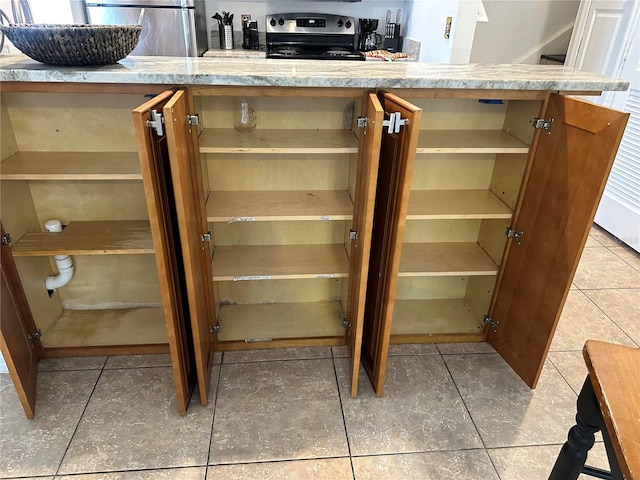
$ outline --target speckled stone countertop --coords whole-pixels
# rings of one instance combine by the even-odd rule
[[[596,91],[626,90],[629,83],[598,75],[556,65],[436,64],[409,62],[369,62],[285,60],[233,58],[128,57],[113,65],[97,67],[60,67],[48,66],[21,55],[0,55],[0,82],[62,82],[132,84],[209,85],[306,87],[432,89],[478,89]]]

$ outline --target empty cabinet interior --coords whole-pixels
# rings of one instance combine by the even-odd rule
[[[216,304],[217,348],[224,350],[311,345],[345,345],[349,311],[350,230],[352,226],[358,170],[358,139],[354,119],[360,100],[351,96],[297,96],[294,91],[285,92],[244,89],[240,90],[203,90],[195,98],[201,125],[199,148],[205,185],[207,218],[212,235],[212,279]],[[256,129],[246,132],[237,131],[233,125],[242,101],[248,102],[257,119]]]
[[[533,132],[529,121],[540,113],[541,101],[457,99],[409,99],[410,102],[423,109],[422,122],[411,182],[402,250],[400,257],[391,331],[391,343],[460,342],[484,340],[485,317],[489,309],[507,237],[505,233],[510,226],[526,165]]]
[[[131,122],[131,110],[146,100],[142,94],[106,94],[3,92],[2,97],[2,160],[0,172],[2,199],[2,221],[12,240],[12,253],[44,347],[43,355],[71,355],[166,352],[168,343],[155,257],[134,133]],[[66,285],[49,291],[45,286],[45,278],[57,274],[55,255],[70,255],[73,263],[73,276]],[[60,220],[64,228],[60,233],[45,232],[45,221]]]

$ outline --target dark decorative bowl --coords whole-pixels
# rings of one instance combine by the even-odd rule
[[[137,44],[142,28],[136,25],[90,25],[18,24],[0,25],[0,29],[15,46],[25,54],[33,59],[50,65],[73,66],[92,66],[112,64],[125,57],[134,49]]]

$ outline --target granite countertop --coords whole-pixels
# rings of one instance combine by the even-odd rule
[[[45,65],[22,55],[0,55],[0,81],[102,83],[125,84],[218,85],[251,86],[363,88],[450,89],[499,89],[589,91],[628,90],[628,82],[556,65],[440,64],[409,62],[362,62],[228,58],[151,57],[135,56],[128,57],[113,65],[97,67],[58,67]]]
[[[265,49],[259,50],[254,50],[239,48],[235,48],[230,50],[216,49],[211,49],[206,51],[203,55],[203,57],[208,58],[240,58],[261,59],[265,59],[266,53]]]

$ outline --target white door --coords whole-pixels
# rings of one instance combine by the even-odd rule
[[[582,0],[568,51],[566,64],[577,68],[627,80],[631,83],[627,92],[605,92],[601,97],[591,99],[596,103],[627,111],[631,114],[595,218],[596,223],[636,250],[640,252],[640,2],[636,0]]]

